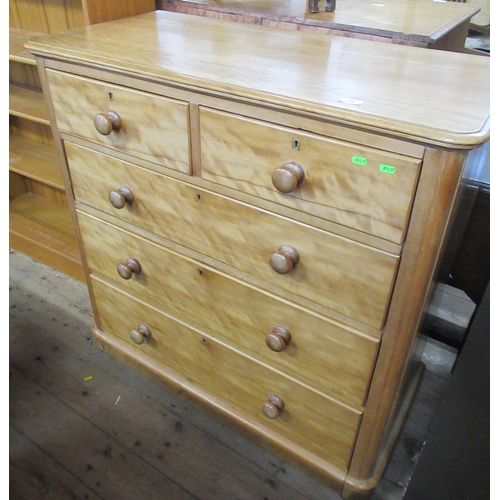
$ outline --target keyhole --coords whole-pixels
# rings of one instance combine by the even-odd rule
[[[294,150],[299,150],[300,146],[300,141],[298,139],[294,139],[292,146]]]
[[[112,92],[108,92],[108,100],[111,101],[113,100],[113,96]]]

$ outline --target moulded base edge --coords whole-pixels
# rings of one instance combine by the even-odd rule
[[[215,417],[224,424],[285,461],[291,465],[296,467],[341,495],[347,471],[336,467],[269,429],[256,420],[245,415],[241,409],[214,395],[197,387],[160,362],[149,357],[117,338],[100,330],[94,324],[93,329],[94,338],[100,349],[118,361],[133,369],[138,373],[201,410]]]
[[[398,437],[424,372],[425,368],[424,363],[419,362],[418,366],[413,375],[400,406],[392,427],[372,476],[364,479],[356,478],[347,474],[345,478],[344,486],[342,492],[342,497],[349,500],[365,500],[371,497],[389,461],[390,455]]]

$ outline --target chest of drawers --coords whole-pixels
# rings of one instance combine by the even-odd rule
[[[94,334],[103,350],[213,414],[349,498],[368,497],[379,479],[419,372],[419,326],[469,151],[489,139],[488,59],[370,42],[281,31],[162,12],[156,12],[30,41],[27,46],[36,56],[45,92],[50,100],[51,118],[82,251],[95,317]]]

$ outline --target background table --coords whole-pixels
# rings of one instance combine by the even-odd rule
[[[160,9],[253,24],[259,24],[297,30],[305,30],[358,38],[365,38],[384,42],[462,52],[468,32],[471,18],[481,10],[477,5],[454,2],[440,2],[429,0],[338,0],[335,12],[321,12],[314,14],[308,12],[306,0],[279,0],[273,1],[251,0],[247,1],[235,0],[161,0]],[[324,8],[324,1],[320,0],[320,10]]]

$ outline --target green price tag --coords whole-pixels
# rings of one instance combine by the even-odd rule
[[[390,174],[394,174],[396,171],[396,167],[389,165],[384,164],[380,164],[379,168],[381,172],[382,172]]]
[[[352,162],[352,163],[360,165],[366,165],[367,163],[367,159],[363,157],[357,156],[352,156],[351,160]]]

